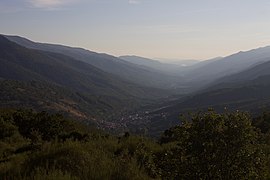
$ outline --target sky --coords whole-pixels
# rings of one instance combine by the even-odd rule
[[[125,55],[136,55],[150,58],[169,59],[196,59],[201,60],[208,59],[220,56],[226,56],[240,51],[244,51],[256,48],[270,45],[270,0],[0,0],[0,33],[5,34],[22,36],[38,42],[44,42],[62,44],[72,46],[81,47],[98,52],[111,54],[116,56]]]

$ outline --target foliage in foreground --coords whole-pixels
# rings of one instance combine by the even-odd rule
[[[142,137],[132,136],[127,133],[123,136],[117,137],[92,129],[87,129],[79,124],[65,118],[60,115],[51,115],[44,112],[37,113],[27,110],[1,110],[0,115],[0,179],[269,179],[270,162],[269,158],[270,152],[270,115],[266,113],[262,116],[252,121],[248,114],[238,112],[232,113],[218,114],[212,111],[202,114],[196,114],[188,121],[182,120],[182,124],[165,131],[158,142]]]

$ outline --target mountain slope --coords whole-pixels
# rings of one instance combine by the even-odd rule
[[[191,81],[202,82],[203,80],[204,84],[205,84],[213,81],[225,76],[232,75],[232,74],[240,72],[249,68],[259,63],[262,63],[270,60],[270,46],[266,47],[252,50],[245,52],[240,52],[227,57],[212,61],[202,65],[196,64],[200,66],[196,68],[191,70],[192,71],[187,72],[186,77]]]
[[[177,75],[179,76],[184,69],[184,67],[180,65],[174,64],[163,63],[156,60],[151,59],[137,56],[120,56],[119,58],[124,60],[130,63],[131,63],[144,66],[155,69],[159,71],[163,72],[170,75]]]
[[[0,103],[1,107],[28,107],[39,110],[60,111],[67,115],[71,115],[76,118],[86,120],[96,120],[98,124],[106,124],[108,119],[112,120],[122,113],[141,106],[167,96],[170,92],[158,89],[148,87],[144,87],[136,85],[121,79],[111,74],[102,71],[91,65],[64,55],[50,52],[28,49],[8,40],[4,37],[0,35],[0,85],[1,97]],[[117,119],[112,123],[120,125]]]
[[[143,119],[143,122],[148,121],[146,125],[150,134],[154,135],[158,135],[166,129],[180,123],[180,115],[183,114],[187,115],[190,112],[196,112],[207,111],[210,107],[219,112],[240,110],[241,111],[248,111],[255,115],[265,110],[269,110],[270,106],[270,76],[266,76],[264,77],[260,77],[251,82],[245,86],[240,87],[226,88],[209,91],[202,93],[180,100],[177,102],[172,102],[170,105],[162,107],[154,111],[147,115],[146,119]]]
[[[150,93],[147,94],[147,88],[140,87],[122,80],[117,77],[102,71],[95,67],[85,63],[60,54],[35,50],[25,48],[12,42],[11,42],[4,37],[0,35],[0,49],[1,47],[0,55],[1,63],[4,65],[0,67],[0,77],[7,79],[24,80],[34,80],[47,81],[62,85],[80,91],[91,94],[104,95],[108,95],[118,97],[124,97],[135,96],[145,98],[145,96],[150,95]],[[148,88],[151,90],[155,93],[155,90]]]
[[[167,104],[152,112],[150,116],[149,131],[155,132],[159,132],[175,124],[179,123],[179,115],[183,113],[201,111],[205,111],[209,108],[213,108],[217,111],[223,112],[224,111],[230,111],[235,110],[248,111],[255,115],[262,111],[266,110],[270,108],[270,61],[268,61],[261,64],[256,65],[253,67],[239,73],[234,74],[220,79],[214,82],[212,85],[205,89],[187,97],[177,100]]]
[[[221,78],[212,83],[210,87],[213,89],[214,88],[217,86],[221,87],[222,86],[229,86],[229,84],[238,85],[242,85],[249,81],[251,81],[259,77],[270,75],[270,58],[264,60],[266,60],[266,62],[257,64],[253,66],[250,68],[238,73],[228,76]]]
[[[137,56],[132,55],[134,56],[125,55],[127,56],[120,56],[119,58],[131,63],[139,65],[143,65],[149,67],[153,67],[157,66],[162,65],[162,63],[156,60],[151,59]]]
[[[99,112],[97,112],[102,110],[100,109],[107,110],[105,105],[96,101],[97,97],[93,96],[86,101],[86,95],[85,97],[81,94],[76,93],[63,87],[44,82],[34,81],[27,82],[11,80],[0,80],[0,106],[3,108],[28,108],[35,109],[40,111],[43,110],[51,112],[60,112],[72,117],[75,117],[81,119],[88,119],[90,120],[95,117],[99,116]]]
[[[175,88],[180,80],[178,78],[166,75],[161,72],[157,72],[155,69],[130,63],[116,57],[105,54],[101,54],[93,52],[80,48],[74,48],[66,46],[50,44],[33,42],[27,39],[17,36],[5,36],[11,41],[15,42],[20,45],[28,48],[46,51],[64,54],[73,58],[84,62],[92,65],[104,71],[118,76],[123,79],[141,85],[150,87],[163,88]]]

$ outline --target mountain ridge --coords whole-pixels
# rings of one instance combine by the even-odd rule
[[[106,54],[98,53],[87,50],[80,48],[75,48],[66,46],[44,43],[46,44],[40,43],[36,43],[25,38],[18,36],[11,36],[3,35],[8,39],[22,46],[32,49],[40,50],[58,53],[64,54],[73,58],[77,60],[82,61],[89,64],[94,66],[106,72],[117,76],[128,81],[144,86],[159,88],[170,87],[174,88],[177,84],[179,82],[178,78],[164,74],[164,73],[148,67],[136,65],[125,61],[116,57]]]
[[[150,103],[160,98],[164,98],[170,94],[170,92],[154,88],[139,86],[118,78],[118,77],[105,72],[89,64],[71,58],[71,57],[60,54],[38,50],[28,49],[8,40],[8,39],[0,35],[0,61],[2,65],[0,68],[0,79],[10,81],[10,86],[3,85],[1,88],[3,94],[7,94],[11,101],[9,103],[7,99],[1,99],[10,106],[18,106],[17,100],[22,106],[24,101],[29,104],[34,104],[39,107],[38,101],[45,101],[38,91],[42,91],[46,98],[46,92],[32,86],[31,82],[33,81],[39,84],[50,84],[55,90],[60,88],[59,92],[64,92],[60,89],[66,89],[70,91],[65,98],[70,99],[70,93],[76,95],[76,101],[80,110],[78,112],[82,113],[86,112],[86,120],[88,115],[105,116],[117,114],[139,107],[146,103]],[[61,98],[57,96],[54,100],[50,100],[49,103],[63,110],[57,102],[57,101],[61,102]],[[32,93],[33,94],[37,94],[32,103],[29,99]],[[31,92],[23,93],[16,89],[26,89]],[[95,113],[92,113],[84,107],[91,107]],[[13,84],[17,91],[12,90]],[[71,110],[66,109],[66,113]],[[68,107],[72,107],[70,105],[66,104]],[[14,92],[13,96],[10,92]],[[15,81],[20,81],[19,83]],[[43,103],[42,105],[47,105]],[[73,112],[75,112],[73,107]]]

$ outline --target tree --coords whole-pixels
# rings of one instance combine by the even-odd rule
[[[164,152],[159,155],[160,162],[157,163],[163,173],[166,177],[182,179],[262,179],[265,174],[265,156],[259,143],[259,132],[251,123],[251,119],[249,115],[241,112],[220,114],[213,111],[210,111],[204,114],[197,114],[192,117],[191,121],[183,121],[182,125],[172,128],[165,133],[163,137],[163,141],[177,143],[177,145]]]

